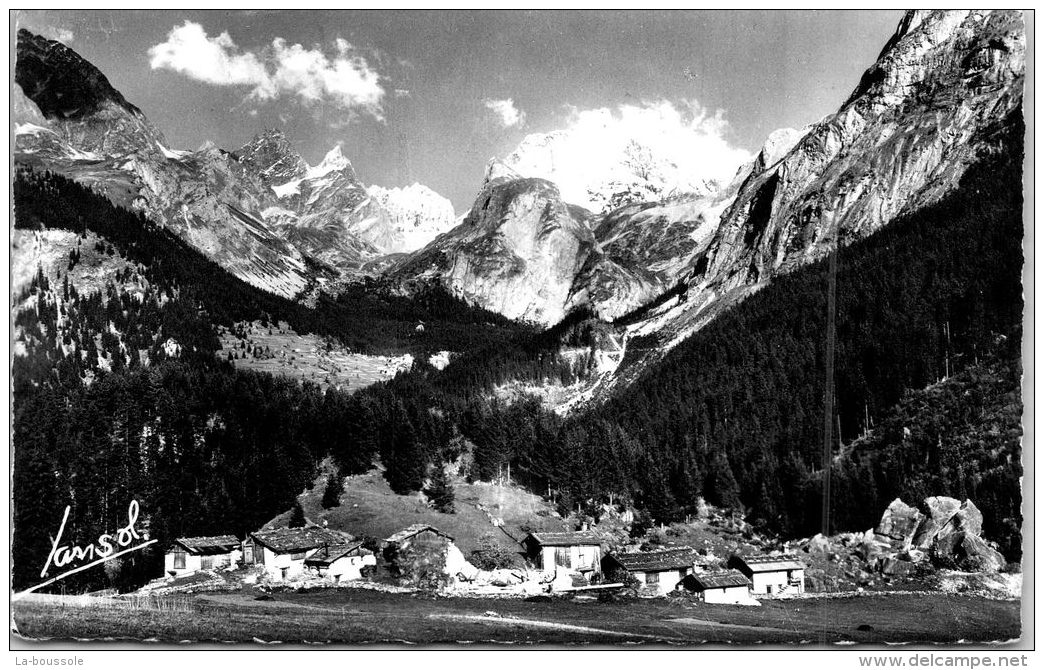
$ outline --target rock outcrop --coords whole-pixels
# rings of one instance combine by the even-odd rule
[[[922,513],[915,508],[905,504],[901,499],[897,498],[886,509],[876,531],[881,540],[894,542],[904,550],[909,548],[917,531],[925,517]]]
[[[423,250],[395,268],[393,275],[405,281],[427,279],[440,281],[459,296],[512,318],[548,324],[561,320],[575,277],[595,242],[588,224],[589,212],[563,202],[556,185],[541,179],[513,179],[495,178],[484,186],[462,224],[438,238]]]
[[[971,500],[960,502],[953,498],[937,496],[927,498],[924,502],[929,514],[925,515],[897,498],[887,508],[876,530],[876,540],[887,539],[894,555],[881,555],[879,563],[883,574],[905,574],[906,568],[894,562],[902,559],[912,564],[917,563],[928,557],[936,567],[976,572],[997,572],[1007,565],[1003,555],[982,538],[982,514]]]

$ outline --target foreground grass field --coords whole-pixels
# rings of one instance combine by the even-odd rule
[[[760,607],[712,605],[664,600],[645,600],[611,603],[561,599],[543,601],[463,599],[387,593],[357,589],[332,589],[310,593],[277,593],[258,601],[259,592],[246,589],[237,593],[198,594],[169,609],[68,607],[55,603],[20,601],[13,604],[14,620],[22,637],[38,639],[148,640],[162,642],[259,642],[356,644],[393,643],[434,644],[444,643],[653,644],[688,645],[721,642],[741,644],[768,643],[811,644],[910,642],[915,643],[979,643],[1012,640],[1020,636],[1020,603],[964,596],[912,594],[812,600],[767,601]]]

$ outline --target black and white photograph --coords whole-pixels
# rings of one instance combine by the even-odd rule
[[[828,665],[917,665],[916,654],[954,651],[1021,668],[1033,646],[1033,10],[1010,9],[345,9],[17,9],[9,11],[9,470],[10,652],[17,664],[124,650],[211,651],[226,666],[242,651],[485,650],[727,650],[733,654],[837,651]],[[188,655],[162,663],[210,665]]]

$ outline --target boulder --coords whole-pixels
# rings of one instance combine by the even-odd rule
[[[821,533],[818,533],[810,539],[808,543],[808,551],[811,553],[824,553],[829,552],[832,548],[831,541]]]
[[[937,527],[941,527],[946,524],[962,505],[957,499],[945,496],[932,496],[925,499],[925,505],[927,506],[931,519]]]
[[[973,535],[981,536],[982,530],[983,516],[981,512],[971,500],[966,499],[961,505],[959,509],[950,521],[955,524],[958,524],[960,529]]]
[[[957,533],[965,533],[975,536],[981,535],[982,523],[982,514],[971,500],[966,500],[957,510],[935,533],[933,540],[936,543],[944,541],[950,536]]]
[[[911,574],[914,569],[914,564],[909,561],[896,558],[885,558],[880,564],[880,572],[885,575],[890,576],[905,576]]]
[[[885,511],[877,528],[877,533],[886,537],[895,542],[901,543],[903,547],[909,547],[918,529],[925,517],[920,511],[913,507],[904,503],[900,498],[895,498]]]
[[[990,546],[980,536],[966,533],[959,547],[959,553],[957,563],[958,567],[965,571],[993,573],[998,572],[1005,567],[1006,562],[1002,554]]]
[[[1002,554],[990,546],[978,535],[963,531],[956,531],[945,536],[941,536],[936,540],[931,553],[932,562],[938,567],[955,569],[972,572],[998,572],[1005,566],[1006,562]]]
[[[920,550],[926,550],[930,548],[934,542],[940,529],[940,526],[933,516],[924,520],[914,537],[912,543],[913,546]]]

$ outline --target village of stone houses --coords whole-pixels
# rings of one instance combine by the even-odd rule
[[[914,504],[896,498],[883,512],[876,528],[786,542],[757,532],[736,512],[701,503],[699,514],[681,523],[651,525],[623,506],[602,505],[600,515],[560,514],[543,499],[507,482],[454,482],[456,498],[450,509],[436,510],[423,494],[402,497],[391,492],[378,469],[344,478],[337,501],[329,500],[328,479],[321,474],[290,511],[245,536],[180,537],[165,549],[163,574],[133,594],[100,593],[81,597],[83,601],[177,602],[192,611],[250,610],[271,616],[343,613],[337,625],[371,631],[349,641],[446,640],[446,634],[463,640],[691,642],[695,639],[749,641],[810,641],[815,630],[835,641],[904,639],[920,634],[914,620],[923,619],[924,635],[940,621],[922,616],[927,610],[942,611],[948,637],[960,628],[968,637],[1019,625],[1008,607],[983,616],[984,605],[1017,603],[1022,578],[981,533],[982,516],[973,501],[936,496]],[[453,624],[447,631],[422,633],[425,618]],[[268,640],[254,632],[254,641],[294,641],[294,633],[271,633]],[[399,621],[382,634],[369,629],[390,615]],[[330,634],[330,640],[346,639],[343,632]]]

